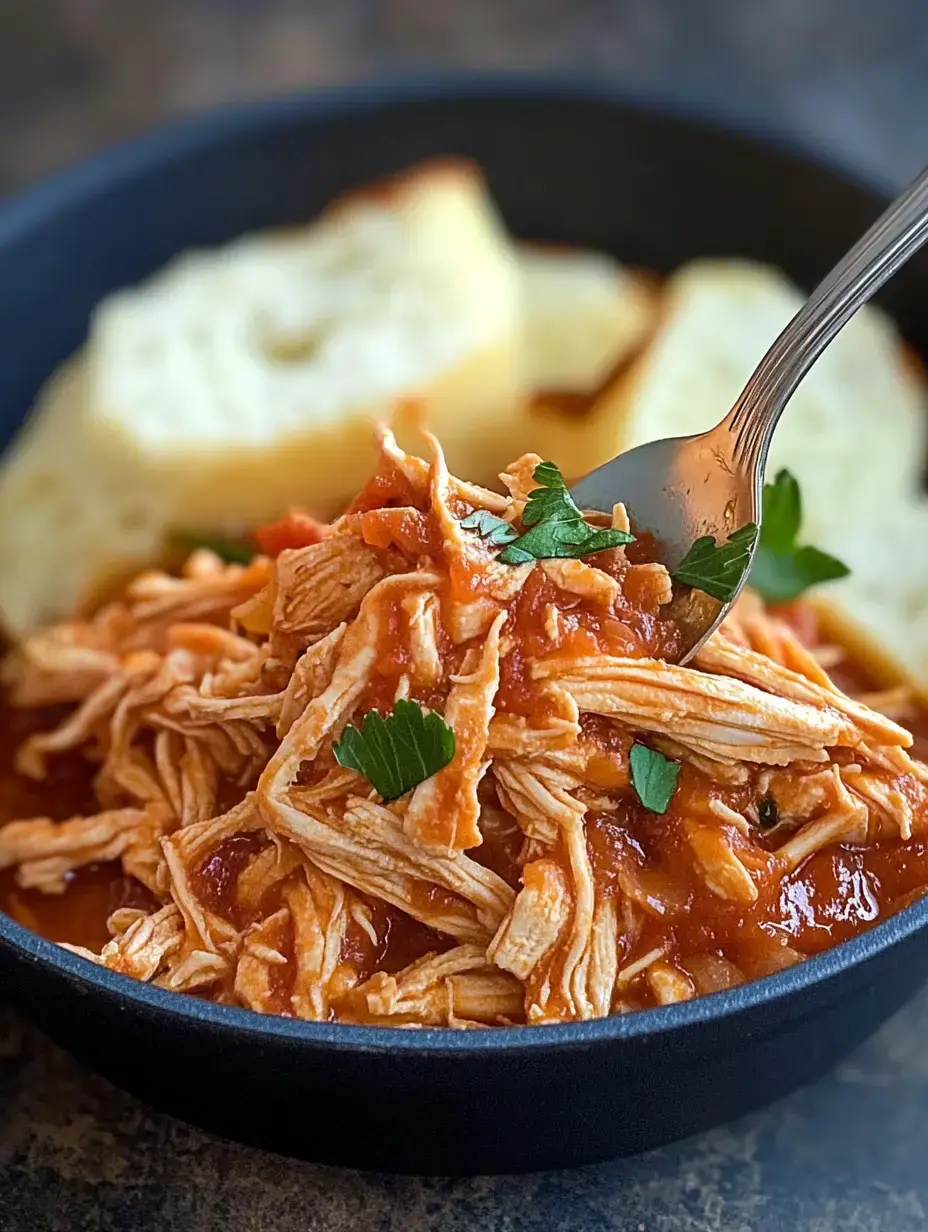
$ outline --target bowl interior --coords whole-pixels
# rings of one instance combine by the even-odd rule
[[[314,216],[335,195],[424,158],[451,154],[471,157],[482,165],[508,224],[519,236],[600,247],[630,262],[665,271],[694,256],[742,255],[777,264],[802,285],[811,286],[871,222],[880,209],[880,195],[802,157],[726,131],[621,105],[600,87],[481,81],[448,88],[386,85],[327,96],[291,99],[220,113],[156,133],[56,177],[0,210],[0,329],[7,355],[0,367],[0,446],[15,432],[44,377],[83,340],[94,304],[107,292],[140,279],[187,247],[220,243],[253,228],[299,222]],[[922,923],[928,912],[923,903],[904,922],[891,921],[833,954],[766,981],[774,989],[793,990],[873,952]],[[910,342],[928,355],[928,261],[914,261],[884,297]],[[127,988],[128,981],[61,956],[60,965],[71,977],[180,1013],[174,998],[153,989]],[[742,989],[662,1014],[667,1026],[764,998],[757,990]],[[35,960],[61,953],[0,918],[0,929]],[[219,1007],[215,1017],[231,1021],[251,1017]],[[624,1021],[610,1029],[621,1035],[638,1030]],[[591,1024],[578,1024],[577,1037],[592,1038]],[[274,1033],[291,1034],[291,1024],[273,1024]],[[562,1028],[540,1029],[536,1042]],[[212,1018],[216,1006],[195,1010]]]

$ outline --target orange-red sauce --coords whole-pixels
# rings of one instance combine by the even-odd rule
[[[883,841],[866,849],[837,845],[816,853],[782,882],[778,877],[761,880],[759,900],[749,909],[711,893],[695,869],[671,810],[663,819],[632,805],[617,814],[594,816],[588,825],[595,874],[601,885],[621,887],[625,877],[633,878],[637,894],[645,893],[653,910],[643,912],[643,931],[634,948],[639,955],[661,945],[668,954],[719,953],[745,970],[750,968],[752,952],[782,942],[804,955],[814,954],[852,937],[914,900],[928,884],[928,841]],[[660,911],[669,898],[673,903],[672,918],[663,918]],[[746,853],[738,853],[749,864]]]
[[[66,941],[98,951],[110,938],[105,919],[120,906],[152,907],[154,901],[141,884],[123,874],[119,865],[91,866],[72,875],[64,895],[50,895],[17,886],[14,869],[0,870],[0,908],[19,923],[54,941]],[[32,732],[53,726],[65,715],[65,708],[55,707],[41,711],[13,709],[0,694],[0,824],[19,818],[43,816],[58,820],[98,810],[92,789],[93,767],[78,755],[56,758],[53,775],[45,782],[35,782],[13,772],[16,747]]]
[[[118,908],[128,906],[151,910],[157,906],[156,901],[138,881],[124,875],[117,864],[90,865],[70,876],[65,894],[51,895],[34,890],[25,890],[17,886],[13,870],[0,871],[0,908],[18,923],[51,940],[68,942],[98,952],[111,938],[105,921]]]

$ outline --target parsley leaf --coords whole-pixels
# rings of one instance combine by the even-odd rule
[[[611,548],[630,541],[630,537],[623,532],[607,530],[595,530],[581,521],[554,521],[542,523],[532,528],[521,536],[500,554],[499,559],[505,563],[516,564],[526,563],[530,560],[561,557],[576,558]]]
[[[349,724],[333,746],[334,755],[341,766],[356,771],[366,778],[387,803],[398,798],[439,771],[452,760],[455,750],[455,732],[437,712],[425,713],[419,704],[408,699],[399,699],[390,714],[383,718],[376,710],[369,711],[362,720],[360,730]]]
[[[762,518],[760,547],[765,547],[775,552],[787,552],[793,549],[801,525],[802,515],[801,495],[797,480],[787,469],[781,469],[772,483],[765,483],[762,498]]]
[[[659,814],[664,814],[675,791],[681,763],[665,757],[659,752],[643,744],[633,743],[629,757],[631,783],[642,804],[650,811]]]
[[[770,603],[787,603],[817,583],[848,576],[849,570],[841,561],[811,546],[798,546],[796,541],[800,530],[802,517],[801,497],[798,482],[790,472],[784,469],[778,473],[773,483],[765,485],[763,495],[763,512],[759,545],[750,576],[750,585]]]
[[[691,586],[724,603],[729,601],[737,590],[742,578],[750,563],[751,551],[758,534],[758,527],[753,523],[748,523],[729,536],[724,545],[718,544],[712,535],[703,536],[695,541],[672,576],[674,580]]]
[[[790,553],[774,553],[761,547],[750,578],[750,585],[770,604],[784,604],[796,598],[806,590],[819,583],[847,576],[850,571],[844,564],[835,558],[813,547],[799,548]]]
[[[553,462],[540,462],[533,472],[533,477],[541,486],[529,493],[522,516],[523,524],[530,527],[544,521],[571,521],[582,520],[582,514],[568,491],[558,467]]]
[[[503,549],[498,559],[507,564],[522,564],[532,560],[561,557],[577,558],[632,542],[635,537],[621,530],[596,529],[584,521],[583,516],[570,494],[558,467],[553,462],[540,462],[532,476],[541,486],[529,493],[521,518],[528,530]]]
[[[490,545],[497,546],[509,543],[518,538],[519,532],[509,523],[485,510],[477,510],[461,520],[460,526],[464,529],[473,530]]]

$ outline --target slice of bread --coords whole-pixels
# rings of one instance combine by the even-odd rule
[[[657,326],[660,298],[659,281],[654,275],[623,267],[607,255],[587,250],[519,245],[519,258],[523,296],[523,341],[528,384],[534,393],[523,411],[525,448],[555,461],[568,479],[578,478],[616,454],[616,408],[604,393],[613,387],[621,370],[640,352]]]
[[[520,246],[516,254],[503,233],[477,175],[469,167],[452,165],[397,180],[391,196],[359,194],[338,205],[318,225],[293,233],[249,236],[219,253],[189,254],[144,285],[105,301],[92,331],[95,426],[105,449],[141,451],[177,494],[177,519],[187,526],[216,528],[227,514],[227,491],[240,493],[235,518],[251,525],[296,502],[328,514],[342,506],[363,482],[373,462],[371,424],[392,421],[405,448],[416,448],[415,424],[425,423],[442,439],[451,471],[488,484],[511,459],[536,445],[527,395],[537,389],[591,394],[653,327],[657,297],[652,285],[602,254]]]
[[[651,285],[600,255],[514,247],[500,224],[478,171],[467,163],[432,163],[336,202],[320,220],[305,227],[250,236],[218,250],[186,254],[140,286],[109,297],[94,315],[87,347],[48,383],[17,442],[0,464],[0,619],[14,636],[87,604],[115,579],[159,556],[167,531],[235,532],[303,504],[324,515],[340,509],[367,478],[374,459],[371,426],[376,419],[393,420],[406,448],[422,443],[413,425],[424,421],[441,437],[454,472],[490,484],[514,457],[534,448],[538,425],[529,391],[541,385],[587,396],[653,324],[655,293]]]
[[[229,512],[229,491],[236,492],[236,517],[253,524],[296,502],[329,514],[351,497],[369,473],[375,457],[370,426],[410,402],[447,444],[449,464],[461,473],[489,480],[510,452],[507,411],[523,394],[518,351],[520,288],[514,255],[476,171],[463,163],[426,167],[392,183],[389,192],[357,194],[337,204],[313,226],[285,233],[252,235],[214,252],[186,254],[143,285],[109,298],[97,311],[91,330],[91,429],[103,454],[141,454],[158,482],[169,488],[176,518],[191,527],[216,527]]]
[[[911,501],[888,508],[875,522],[853,522],[842,540],[840,552],[851,573],[846,579],[811,590],[806,597],[816,611],[824,637],[846,647],[852,657],[868,668],[878,685],[887,687],[899,683],[908,683],[924,703],[928,703],[928,569],[923,546],[928,539],[928,501]]]
[[[89,602],[112,577],[156,558],[170,529],[221,532],[275,518],[295,503],[329,514],[350,499],[370,473],[375,458],[372,423],[402,413],[404,442],[414,443],[413,409],[447,440],[453,467],[489,480],[511,459],[519,432],[509,412],[525,401],[519,344],[521,293],[515,257],[475,168],[450,163],[415,170],[380,192],[341,200],[314,225],[284,233],[251,236],[219,250],[184,255],[148,282],[108,298],[95,313],[86,349],[49,382],[0,471],[0,617],[16,635]]]
[[[4,459],[0,475],[0,615],[8,633],[18,634],[75,610],[122,574],[156,555],[162,542],[166,514],[146,487],[144,470],[127,457],[113,466],[90,451],[86,431],[87,369],[80,356],[63,365],[45,387],[21,435]]]
[[[617,367],[639,349],[656,324],[659,297],[656,279],[625,268],[605,254],[588,250],[519,244],[518,257],[523,299],[523,340],[528,387],[541,394],[593,395],[601,388]]]
[[[800,480],[804,501],[806,534],[832,549],[835,535],[851,533],[848,523],[874,517],[883,505],[920,491],[928,442],[928,404],[924,383],[903,358],[901,341],[893,323],[881,311],[866,307],[846,326],[809,373],[793,396],[774,437],[767,473],[787,466]],[[693,261],[667,282],[659,333],[623,384],[610,394],[620,446],[627,448],[655,438],[697,433],[712,427],[727,412],[769,344],[803,302],[803,296],[780,272],[742,260]]]

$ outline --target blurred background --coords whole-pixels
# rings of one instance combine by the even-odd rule
[[[928,108],[928,4],[923,0],[0,0],[0,194],[4,194],[81,155],[170,118],[219,104],[392,72],[455,69],[573,70],[602,75],[640,94],[746,125],[800,136],[808,145],[889,186],[899,184],[925,161]]]

